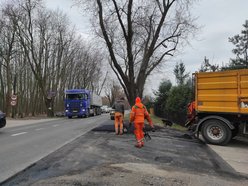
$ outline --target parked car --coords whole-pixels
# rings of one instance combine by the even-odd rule
[[[109,111],[109,107],[107,105],[103,105],[101,108],[101,112],[104,113],[108,113]]]
[[[113,120],[114,120],[115,110],[113,109],[111,109],[109,113],[110,113],[110,119]]]
[[[108,113],[113,109],[111,107],[107,107],[107,111]]]
[[[6,126],[6,114],[1,111],[0,112],[0,128],[2,128]]]
[[[63,111],[59,111],[61,112],[57,112],[56,111],[55,116],[60,117],[64,117],[65,116],[65,112]]]

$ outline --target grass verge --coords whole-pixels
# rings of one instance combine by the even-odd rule
[[[162,118],[159,117],[152,114],[150,114],[150,116],[154,124],[155,125],[159,126],[164,127],[164,125],[162,121]],[[185,131],[188,129],[178,124],[173,123],[172,127],[170,128],[173,128],[177,130],[184,131]],[[125,114],[124,119],[125,121],[129,121],[129,114]]]

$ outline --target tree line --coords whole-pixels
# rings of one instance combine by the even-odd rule
[[[102,88],[102,71],[101,69],[104,58],[100,51],[91,43],[85,42],[75,30],[77,30],[70,23],[67,15],[59,10],[54,11],[46,8],[41,0],[15,0],[1,5],[0,24],[1,27],[0,32],[0,109],[8,115],[12,114],[13,117],[17,115],[21,117],[46,113],[49,116],[53,116],[55,111],[60,111],[64,109],[64,105],[63,101],[65,89],[76,88],[87,88],[100,94]],[[10,106],[11,96],[12,94],[17,95],[17,106]]]
[[[228,41],[234,45],[232,52],[235,56],[234,58],[230,58],[230,61],[224,65],[222,66],[215,64],[211,64],[206,56],[205,55],[204,60],[199,71],[204,72],[208,72],[223,71],[228,70],[243,69],[247,69],[248,67],[248,20],[245,20],[245,23],[242,25],[243,27],[240,34],[237,34],[232,37],[230,37],[229,36]]]
[[[155,114],[161,117],[169,119],[176,123],[183,125],[187,118],[187,106],[190,102],[194,100],[194,88],[193,83],[187,72],[186,74],[185,65],[182,63],[180,63],[175,66],[174,70],[174,74],[176,79],[177,84],[173,86],[170,80],[164,79],[160,84],[158,89],[155,93],[155,100],[147,104],[154,106]],[[225,65],[221,67],[219,65],[210,63],[208,58],[204,56],[204,59],[198,72],[212,72],[229,70],[242,69],[248,69],[248,20],[246,20],[241,31],[241,33],[227,39],[234,45],[234,49],[231,51],[235,54],[235,58],[231,58],[229,62]]]

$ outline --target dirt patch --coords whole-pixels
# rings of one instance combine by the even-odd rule
[[[140,163],[130,163],[112,164],[95,167],[86,171],[76,175],[66,176],[62,176],[45,180],[39,181],[31,185],[39,186],[48,185],[46,186],[54,185],[67,186],[71,185],[80,186],[85,186],[106,185],[113,186],[117,185],[122,186],[130,185],[141,186],[145,185],[168,186],[197,186],[201,185],[236,186],[245,186],[248,182],[226,179],[222,179],[215,176],[211,176],[204,174],[193,174],[184,173],[176,171],[163,170],[156,166],[152,164]]]

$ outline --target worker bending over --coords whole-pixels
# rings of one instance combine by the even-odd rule
[[[124,110],[124,102],[123,104],[124,99],[122,96],[120,99],[115,102],[112,108],[115,109],[115,131],[116,135],[120,134],[121,136],[123,133],[123,126]]]

